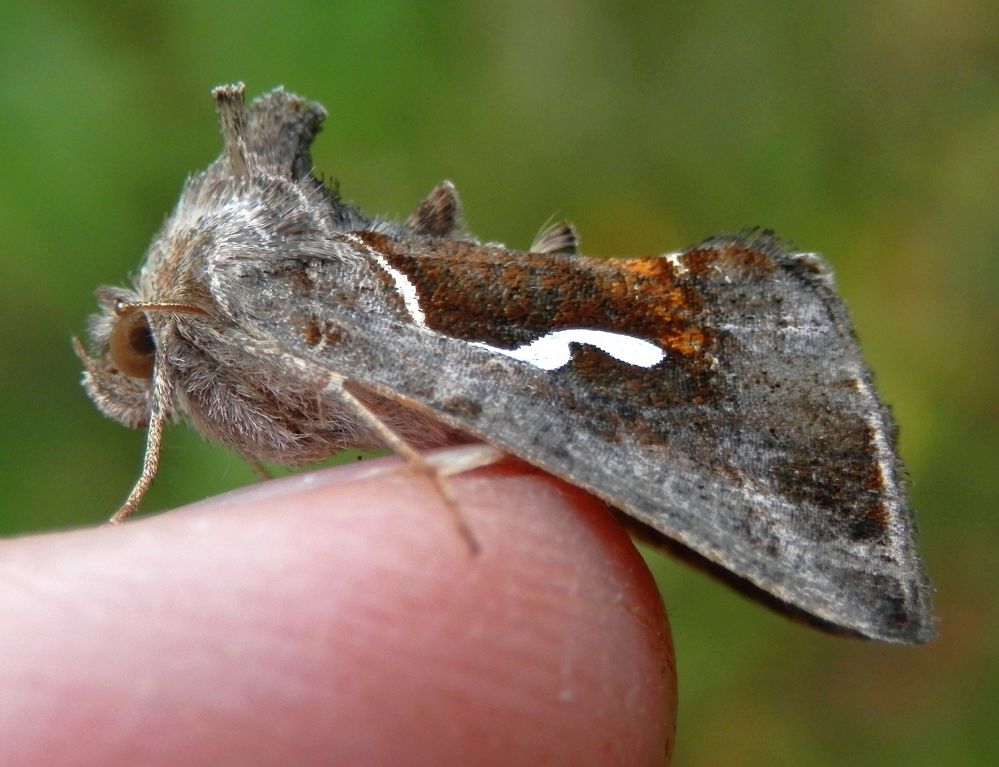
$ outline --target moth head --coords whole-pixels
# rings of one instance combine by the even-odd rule
[[[151,394],[156,361],[156,346],[146,312],[127,309],[139,303],[139,296],[130,290],[102,287],[96,293],[100,311],[89,318],[89,352],[78,339],[74,339],[74,347],[85,368],[82,384],[91,398],[104,414],[126,426],[134,428],[146,426],[151,410]]]

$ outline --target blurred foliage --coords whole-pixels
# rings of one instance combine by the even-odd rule
[[[144,438],[101,417],[81,391],[68,337],[84,331],[95,285],[125,283],[189,172],[202,167],[220,150],[208,90],[217,83],[244,79],[253,95],[279,83],[326,104],[331,115],[313,153],[318,168],[341,181],[344,195],[368,211],[402,216],[442,177],[458,183],[473,232],[523,247],[553,213],[576,221],[589,255],[636,255],[683,246],[712,233],[763,224],[831,260],[885,397],[895,408],[941,622],[939,639],[924,648],[884,647],[825,637],[761,610],[699,575],[651,554],[676,632],[682,701],[676,764],[938,765],[999,763],[994,713],[999,694],[999,623],[995,598],[999,457],[996,348],[999,228],[999,29],[994,4],[985,0],[821,3],[403,2],[167,2],[111,5],[92,1],[5,5],[0,11],[0,252],[2,297],[0,531],[14,533],[97,522],[117,506],[137,473]],[[145,508],[164,508],[253,481],[241,460],[177,427],[168,433],[161,476]]]

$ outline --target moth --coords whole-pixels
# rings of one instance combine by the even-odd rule
[[[105,414],[129,427],[145,427],[149,436],[141,475],[115,520],[134,511],[156,473],[164,423],[177,417],[251,460],[298,466],[349,446],[383,446],[419,461],[420,451],[436,446],[481,440],[600,496],[652,539],[722,576],[744,592],[830,631],[899,643],[922,643],[934,634],[929,587],[917,550],[892,418],[878,398],[829,268],[817,254],[792,252],[768,231],[714,238],[685,250],[644,258],[601,259],[581,257],[574,228],[564,222],[545,228],[526,253],[480,242],[464,229],[456,189],[443,181],[402,224],[364,215],[313,174],[309,149],[326,114],[321,106],[277,88],[246,105],[242,84],[213,90],[224,149],[217,161],[188,179],[173,213],[153,241],[133,288],[98,288],[99,312],[89,319],[89,351],[75,340],[87,393]]]

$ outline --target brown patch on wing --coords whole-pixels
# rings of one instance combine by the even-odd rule
[[[321,341],[328,345],[334,344],[341,338],[341,331],[330,322],[325,320],[319,321],[314,317],[310,317],[304,324],[302,328],[302,337],[304,342],[310,346],[317,346]]]
[[[360,239],[367,245],[376,251],[387,256],[402,251],[389,236],[383,233],[369,230],[359,230],[351,233]]]
[[[449,336],[513,349],[553,330],[572,328],[598,329],[625,334],[659,343],[668,354],[691,357],[702,356],[704,348],[710,344],[710,333],[695,323],[703,301],[695,285],[678,283],[674,268],[664,259],[602,260],[554,254],[532,254],[455,241],[435,243],[433,250],[414,254],[404,252],[382,234],[363,233],[365,241],[381,253],[413,282],[430,328]]]
[[[688,278],[663,257],[632,259],[591,259],[556,253],[542,254],[515,252],[463,241],[424,241],[414,250],[377,231],[354,233],[413,282],[428,327],[447,336],[508,349],[518,348],[554,330],[584,328],[618,333],[656,343],[667,355],[654,376],[645,368],[621,362],[602,351],[580,344],[574,351],[570,369],[592,389],[635,404],[660,407],[670,403],[707,401],[712,395],[714,332],[703,324],[704,298],[697,280]]]
[[[757,278],[764,277],[777,268],[773,258],[764,250],[746,242],[733,241],[725,243],[713,243],[690,250],[680,256],[684,266],[696,277],[707,277],[713,272],[723,275],[727,274],[743,278]]]
[[[663,409],[685,404],[699,404],[711,398],[710,378],[688,365],[666,363],[651,375],[647,369],[634,366],[619,361],[600,350],[586,345],[574,345],[571,364],[565,373],[556,370],[555,378],[568,374],[584,380],[589,391],[597,395],[612,398],[619,398],[623,395],[629,409],[634,409],[637,416],[641,408],[647,407]]]
[[[313,294],[315,287],[315,281],[306,269],[304,265],[295,265],[301,267],[290,270],[288,274],[291,284],[304,296],[309,296]]]
[[[884,538],[888,532],[889,514],[883,499],[884,484],[875,443],[875,431],[861,418],[817,413],[813,415],[817,424],[798,436],[798,442],[774,465],[772,474],[782,492],[793,501],[819,508],[827,512],[819,518],[828,524],[829,530],[815,530],[817,538],[845,536],[852,540],[871,540]]]
[[[586,344],[573,344],[570,364],[550,374],[584,386],[590,394],[612,398],[619,408],[635,407],[635,418],[643,408],[663,408],[679,404],[701,404],[719,399],[725,377],[716,375],[723,343],[711,320],[717,317],[717,294],[731,283],[761,281],[777,268],[773,259],[765,250],[738,241],[707,244],[673,258],[599,259],[556,253],[541,254],[515,251],[466,241],[408,237],[404,243],[380,232],[360,231],[352,233],[412,282],[428,328],[446,336],[507,349],[522,347],[555,330],[588,329],[617,333],[656,343],[667,355],[651,374],[648,368],[631,365]]]
[[[302,329],[302,336],[305,343],[310,346],[317,346],[322,337],[321,328],[319,323],[314,319],[310,319]]]

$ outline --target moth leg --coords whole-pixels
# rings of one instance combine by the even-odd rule
[[[446,478],[487,466],[494,465],[508,456],[507,452],[487,443],[471,443],[446,449],[425,457],[424,460],[436,469],[437,473]]]
[[[324,399],[321,392],[317,392],[316,398],[317,420],[321,428],[325,428],[327,424],[326,419],[326,413]]]
[[[120,524],[137,509],[150,486],[157,473],[162,442],[164,427],[169,415],[165,407],[159,405],[156,401],[159,397],[155,397],[147,432],[147,440],[141,473],[124,503],[109,520],[109,524]]]
[[[326,390],[332,392],[360,419],[375,432],[385,445],[400,457],[405,458],[411,467],[428,476],[434,483],[452,516],[459,533],[465,541],[472,555],[477,555],[481,550],[481,546],[461,512],[458,504],[444,481],[448,473],[459,473],[442,471],[406,442],[372,410],[346,388],[344,377],[331,377],[326,384]]]
[[[273,477],[272,473],[259,461],[251,456],[241,453],[240,456],[247,464],[258,480],[265,480],[272,479]]]

